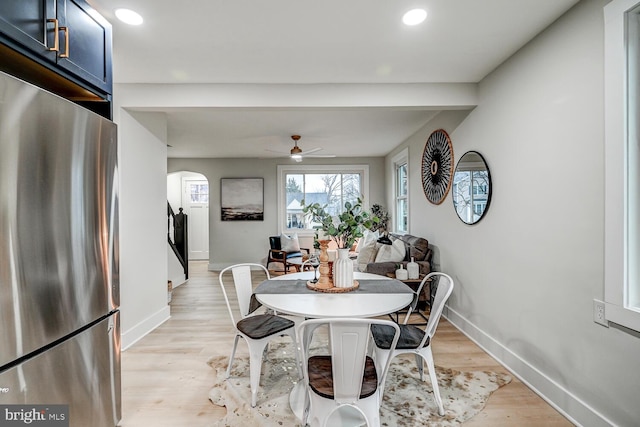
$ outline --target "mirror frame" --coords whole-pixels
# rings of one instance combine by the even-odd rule
[[[468,222],[463,219],[458,212],[456,204],[456,195],[454,190],[452,188],[452,200],[454,209],[459,219],[464,223],[468,225],[474,225],[481,221],[485,217],[486,213],[489,208],[492,196],[492,182],[490,170],[485,158],[479,151],[471,150],[464,153],[459,159],[453,174],[453,185],[455,185],[455,176],[458,171],[460,164],[468,154],[474,154],[478,156],[482,161],[485,167],[487,173],[488,187],[486,203],[485,207],[482,213],[476,221]]]

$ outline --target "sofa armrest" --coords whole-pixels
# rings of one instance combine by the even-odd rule
[[[379,262],[377,263],[368,263],[365,272],[367,273],[376,274],[384,276],[391,273],[395,274],[395,270],[397,269],[399,262]]]
[[[430,273],[431,273],[431,265],[430,261],[416,261],[416,262],[419,266],[419,272],[420,276],[426,275]],[[405,269],[406,267],[406,262],[405,264]]]
[[[427,252],[423,261],[426,262],[428,262],[430,264],[432,261],[433,251],[430,247],[427,251]]]

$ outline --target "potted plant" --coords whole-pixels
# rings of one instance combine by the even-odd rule
[[[322,206],[318,203],[307,205],[302,201],[303,208],[302,211],[311,218],[312,222],[317,222],[321,224],[320,228],[325,236],[334,241],[340,249],[347,249],[354,245],[357,238],[361,238],[365,229],[370,229],[380,222],[380,218],[368,212],[363,209],[362,199],[358,198],[356,203],[346,202],[344,211],[336,216],[331,216],[327,210],[327,205]]]
[[[379,218],[365,211],[362,205],[362,201],[359,197],[356,203],[346,202],[342,213],[336,216],[331,216],[327,210],[327,206],[316,203],[306,206],[303,199],[303,213],[311,217],[311,221],[320,223],[318,240],[333,240],[338,245],[338,258],[334,263],[333,279],[335,287],[353,287],[353,268],[348,256],[349,250],[358,238],[362,238],[364,229],[369,229],[379,222]]]

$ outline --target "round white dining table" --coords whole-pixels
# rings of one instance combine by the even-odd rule
[[[310,318],[353,317],[375,317],[399,311],[409,305],[412,301],[414,294],[411,288],[403,284],[399,292],[358,292],[332,293],[313,291],[306,293],[260,293],[256,292],[255,297],[261,304],[278,312]],[[285,274],[269,281],[292,280],[305,281],[314,279],[314,271],[306,271],[297,273]],[[354,279],[362,283],[369,280],[381,282],[393,281],[400,282],[388,277],[367,273],[354,272]],[[301,283],[301,286],[307,286]]]
[[[401,310],[411,303],[415,294],[411,288],[403,283],[389,277],[367,273],[354,272],[354,280],[360,281],[360,289],[352,292],[338,293],[330,293],[306,290],[306,282],[314,278],[314,271],[306,271],[279,276],[263,282],[256,288],[254,296],[261,304],[278,312],[310,318],[353,317],[373,317],[388,314]],[[302,420],[304,411],[306,387],[304,383],[300,380],[291,390],[289,398],[290,407],[298,419]],[[291,291],[291,286],[283,286],[283,280],[297,281],[295,291]],[[273,286],[268,293],[259,293],[261,286]]]

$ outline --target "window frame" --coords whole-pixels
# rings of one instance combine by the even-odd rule
[[[629,133],[629,100],[630,90],[627,80],[629,75],[628,62],[629,51],[627,13],[640,6],[640,0],[614,0],[604,7],[605,25],[604,63],[605,89],[605,199],[604,296],[606,320],[640,332],[640,307],[634,307],[629,305],[629,292],[631,285],[629,275],[629,187],[628,183],[629,175],[628,151]]]
[[[286,184],[285,175],[292,173],[302,174],[319,173],[346,173],[361,174],[362,178],[361,181],[362,193],[365,209],[369,209],[369,165],[312,165],[277,165],[277,210],[278,232],[287,234],[296,233],[300,236],[314,236],[314,230],[301,229],[297,228],[285,228],[287,214],[286,209]]]
[[[393,219],[393,232],[399,234],[405,234],[409,233],[410,227],[410,167],[408,151],[407,147],[393,157],[391,162],[393,166],[393,213],[392,211]],[[398,170],[402,165],[406,165],[407,190],[406,195],[402,196],[398,194],[399,187],[398,176]],[[407,230],[398,230],[399,212],[399,208],[398,207],[400,200],[406,200]]]

